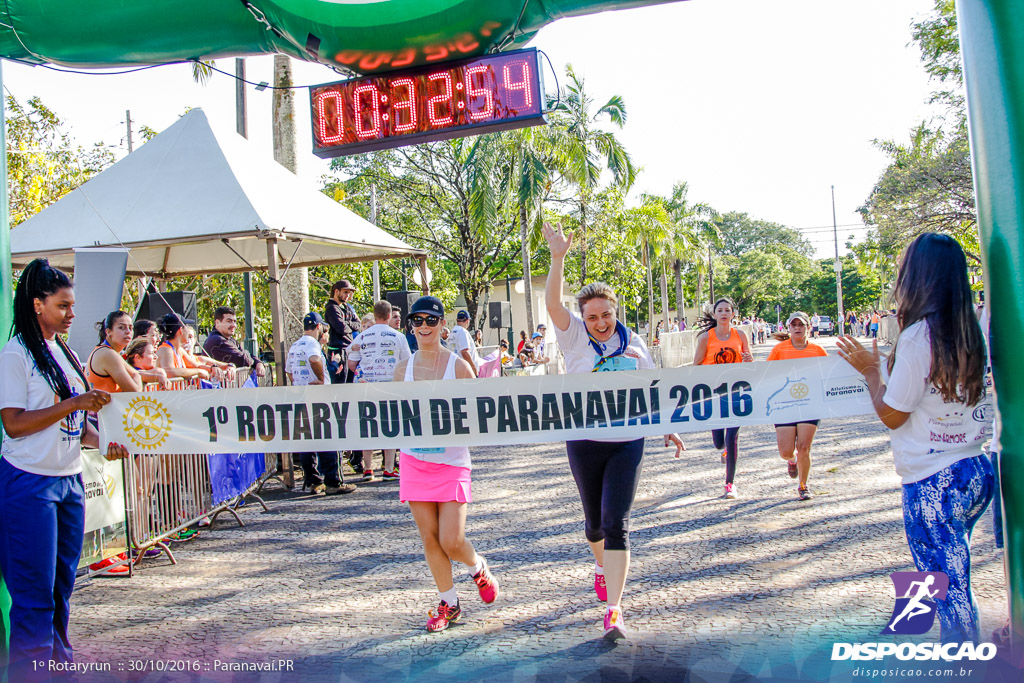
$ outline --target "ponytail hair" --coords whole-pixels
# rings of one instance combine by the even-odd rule
[[[172,312],[165,315],[158,321],[157,325],[165,341],[170,341],[186,325],[183,321],[177,314]]]
[[[704,308],[701,313],[695,325],[702,332],[706,332],[717,326],[717,321],[714,312],[718,305],[724,302],[730,305],[734,313],[734,318],[737,307],[734,301],[728,297],[719,297],[710,308]]]
[[[46,259],[35,259],[23,270],[15,291],[14,302],[13,337],[18,337],[32,358],[37,368],[56,395],[63,401],[72,398],[71,387],[65,374],[52,354],[43,334],[35,313],[34,299],[44,300],[63,289],[71,289],[73,285],[69,277],[61,270],[51,267]],[[63,339],[57,334],[56,342],[71,365],[81,377],[85,388],[90,386],[82,367]]]
[[[106,335],[113,327],[117,320],[124,316],[128,318],[128,314],[123,311],[120,310],[111,312],[101,321],[94,324],[99,334],[99,343],[102,344],[106,339]]]

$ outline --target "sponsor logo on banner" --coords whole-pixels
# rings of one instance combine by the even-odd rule
[[[860,375],[851,375],[843,377],[826,379],[824,382],[824,400],[829,401],[846,400],[852,397],[862,397],[866,399],[869,397],[868,387],[866,382]]]
[[[949,583],[948,576],[942,572],[893,572],[890,576],[895,588],[895,604],[890,618],[885,628],[881,631],[881,635],[923,635],[933,628],[936,614],[936,600],[945,600]],[[898,660],[935,661],[988,661],[995,657],[998,648],[992,643],[977,644],[968,641],[963,643],[953,642],[940,643],[886,642],[834,643],[831,655],[832,661],[845,660],[866,661],[883,659],[894,655]]]
[[[82,449],[82,476],[85,506],[85,533],[125,522],[125,513],[122,465],[120,461],[108,461],[94,449]]]
[[[811,402],[809,396],[810,391],[805,378],[793,379],[787,377],[783,385],[769,396],[766,403],[766,415],[770,416],[774,413],[785,410],[807,405]]]
[[[125,433],[135,446],[148,450],[156,448],[163,444],[170,432],[172,421],[169,413],[160,401],[148,396],[139,396],[132,399],[124,413],[122,420]]]

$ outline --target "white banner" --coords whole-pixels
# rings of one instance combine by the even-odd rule
[[[107,461],[98,451],[82,448],[83,479],[85,500],[85,533],[95,531],[112,525],[125,522],[125,506],[123,472],[121,461]]]
[[[741,425],[781,423],[869,413],[873,411],[865,382],[853,368],[838,357],[638,371],[506,378],[291,387],[113,394],[112,403],[99,412],[101,444],[120,443],[133,452],[164,453],[216,453],[291,452],[409,447],[482,446],[598,438],[633,438]]]

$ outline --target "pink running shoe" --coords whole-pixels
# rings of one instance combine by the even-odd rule
[[[472,577],[478,588],[480,596],[484,603],[490,604],[494,602],[499,594],[499,583],[496,578],[492,575],[485,559],[481,557],[483,564],[481,571]]]
[[[607,591],[605,577],[603,574],[595,574],[594,585],[594,590],[600,602],[607,602]]]
[[[609,606],[604,617],[604,638],[608,640],[615,640],[627,638],[628,635],[619,606]]]
[[[443,600],[439,604],[436,616],[433,611],[428,613],[429,618],[426,626],[426,630],[432,632],[438,632],[447,629],[450,623],[456,623],[461,617],[461,607],[458,601],[454,607],[450,606]]]
[[[725,489],[724,498],[729,499],[735,499],[737,495],[736,490],[733,483],[725,483]]]

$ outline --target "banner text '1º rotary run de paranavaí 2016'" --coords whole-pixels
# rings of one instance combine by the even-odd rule
[[[115,441],[138,453],[245,453],[499,445],[600,438],[631,438],[707,430],[728,426],[781,423],[868,414],[873,410],[865,381],[849,364],[837,357],[706,366],[657,370],[484,379],[117,394],[99,414],[102,446]]]

